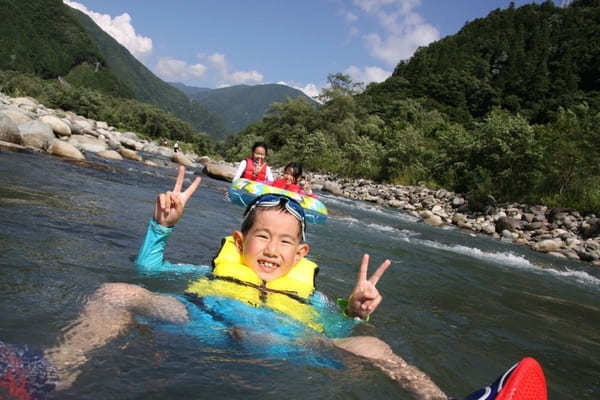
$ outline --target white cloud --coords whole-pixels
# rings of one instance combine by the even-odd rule
[[[154,68],[154,72],[163,79],[170,81],[175,81],[179,82],[191,79],[199,79],[203,77],[207,69],[207,67],[202,64],[197,64],[191,65],[184,61],[168,57],[161,57]]]
[[[372,82],[381,82],[391,76],[391,72],[383,69],[379,67],[373,66],[362,69],[356,66],[350,66],[343,72],[350,76],[354,82],[363,82],[365,86]]]
[[[142,60],[152,52],[153,44],[151,39],[137,34],[131,22],[131,17],[127,12],[113,18],[107,14],[101,14],[87,9],[86,5],[73,1],[67,0],[63,0],[65,4],[73,8],[77,9],[86,14],[102,29],[130,51],[136,58]]]
[[[385,33],[370,33],[362,36],[371,55],[383,61],[390,66],[396,65],[399,61],[410,58],[416,49],[437,40],[441,37],[440,32],[433,26],[425,21],[422,16],[412,10],[421,5],[421,0],[354,0],[354,4],[363,11],[374,16]]]
[[[231,68],[224,55],[219,53],[215,53],[208,56],[207,58],[219,75],[222,81],[217,86],[222,87],[233,85],[248,84],[255,84],[262,83],[264,78],[262,74],[255,70],[245,71],[231,71]]]
[[[301,91],[306,95],[314,99],[314,97],[319,95],[320,91],[320,89],[313,83],[306,84],[305,86],[300,86],[294,83],[290,83],[283,81],[279,81],[278,84],[285,85]]]
[[[354,22],[358,20],[358,17],[354,14],[350,12],[346,12],[345,15],[345,17],[346,21],[350,22]]]

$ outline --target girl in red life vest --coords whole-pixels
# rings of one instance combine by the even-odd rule
[[[240,178],[243,178],[264,183],[269,183],[273,181],[273,176],[270,167],[266,164],[267,148],[266,144],[263,142],[255,142],[252,148],[252,157],[241,161],[233,179],[234,181]]]
[[[285,166],[283,176],[272,183],[272,186],[278,187],[287,190],[298,193],[302,195],[309,195],[316,198],[312,192],[309,194],[304,191],[300,185],[299,181],[302,176],[302,166],[294,162],[291,162]]]

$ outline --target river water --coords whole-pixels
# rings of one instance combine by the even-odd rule
[[[362,253],[370,253],[372,270],[387,257],[393,263],[377,286],[385,299],[369,324],[359,327],[357,333],[379,336],[406,360],[424,370],[446,393],[460,398],[491,380],[527,354],[540,361],[547,378],[550,399],[600,399],[600,269],[584,263],[557,259],[522,247],[449,228],[432,228],[401,212],[321,194],[332,215],[324,225],[309,226],[310,258],[319,264],[318,289],[332,298],[347,296],[352,290]],[[55,345],[90,295],[104,282],[126,282],[139,284],[153,291],[181,293],[187,285],[185,279],[174,277],[139,277],[132,265],[150,219],[156,193],[173,188],[175,168],[150,168],[139,163],[107,161],[93,158],[94,165],[83,166],[41,154],[0,152],[0,340],[9,343],[26,343],[44,348]],[[198,346],[194,339],[157,330],[150,325],[140,324],[92,354],[73,388],[60,396],[77,399],[248,398],[374,399],[411,398],[399,386],[366,362],[350,357],[343,358],[344,368],[336,369],[302,365],[280,359],[267,359],[240,353],[239,349],[219,350]],[[190,201],[166,248],[166,259],[180,263],[207,264],[218,250],[220,239],[239,226],[242,209],[223,200],[227,184],[203,176],[203,183]],[[194,178],[194,171],[188,171],[186,182]]]

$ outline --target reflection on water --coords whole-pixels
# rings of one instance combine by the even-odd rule
[[[600,394],[600,270],[584,263],[556,259],[512,244],[448,229],[437,229],[421,224],[413,216],[325,194],[320,196],[332,212],[325,225],[309,226],[310,258],[319,263],[318,288],[331,298],[347,296],[353,288],[360,258],[367,251],[371,256],[372,269],[388,257],[394,262],[378,285],[385,299],[370,324],[359,327],[359,333],[378,336],[388,342],[396,352],[428,373],[447,393],[459,397],[489,381],[526,354],[536,357],[545,369],[551,398],[597,399]],[[27,343],[44,347],[52,346],[80,311],[88,296],[104,282],[134,282],[156,292],[181,293],[192,276],[139,277],[132,264],[152,213],[155,194],[173,187],[175,169],[145,167],[141,163],[104,161],[91,156],[93,163],[77,165],[44,155],[0,153],[0,340],[11,343]],[[175,335],[142,323],[93,354],[68,396],[75,398],[198,398],[211,397],[254,398],[410,398],[377,369],[348,355],[340,355],[346,368],[340,370],[299,365],[280,358],[259,357],[240,346],[217,350],[185,335]],[[227,184],[204,177],[202,185],[191,200],[166,249],[166,258],[177,263],[208,264],[219,248],[220,239],[238,227],[243,210],[224,201]],[[195,171],[189,171],[185,181],[192,182]]]

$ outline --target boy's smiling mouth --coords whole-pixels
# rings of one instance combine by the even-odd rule
[[[279,264],[271,262],[264,260],[259,260],[258,263],[261,268],[266,271],[273,271],[279,268]]]

